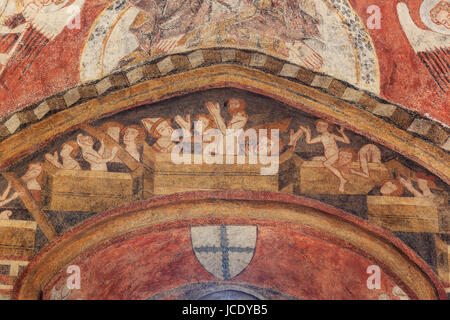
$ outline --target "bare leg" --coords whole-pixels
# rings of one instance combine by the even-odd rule
[[[349,170],[352,172],[352,173],[363,177],[368,178],[370,177],[369,172],[368,161],[367,154],[364,152],[359,151],[359,159],[361,171],[358,171],[354,169]]]
[[[325,167],[331,171],[334,175],[338,177],[340,181],[339,190],[341,193],[345,192],[345,185],[347,182],[347,181],[343,176],[341,172],[336,168],[332,165],[334,164],[338,161],[339,157],[339,156],[337,153],[329,158],[324,162],[323,163]]]

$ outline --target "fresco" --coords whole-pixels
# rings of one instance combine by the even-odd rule
[[[449,0],[372,1],[336,0],[98,0],[25,0],[0,2],[0,299],[82,300],[87,299],[370,299],[381,300],[446,299],[450,293],[449,126]],[[374,288],[367,282],[374,265],[382,278]],[[82,287],[67,282],[72,270]]]
[[[20,254],[22,261],[27,261],[53,239],[100,212],[133,202],[163,195],[196,190],[230,190],[269,191],[309,197],[345,210],[356,216],[389,230],[405,241],[436,271],[441,268],[436,255],[429,252],[429,246],[437,248],[433,237],[448,232],[448,185],[427,170],[397,153],[346,128],[297,110],[277,101],[238,89],[213,89],[134,108],[82,126],[77,130],[57,138],[45,147],[16,163],[3,173],[2,188],[2,212],[0,216],[5,226],[13,227],[16,222],[26,224],[16,229],[33,235],[26,244],[15,239],[3,239],[18,248],[14,249],[2,248],[3,256]],[[232,280],[251,263],[256,245],[256,227],[244,226],[213,226],[191,227],[192,248],[199,263],[218,280]],[[273,175],[261,175],[260,170],[271,163],[226,162],[227,149],[208,151],[212,130],[221,133],[221,126],[226,136],[226,129],[277,129],[277,137],[248,137],[242,141],[233,157],[241,155],[248,160],[254,147],[258,148],[263,144],[267,145],[267,154],[279,157],[278,169]],[[178,164],[173,162],[173,151],[180,146],[171,138],[176,129],[189,134],[187,140],[189,162]],[[209,152],[214,156],[215,163],[191,162],[191,157],[204,156]],[[70,294],[55,287],[50,294],[52,299],[68,298]],[[199,124],[203,127],[199,141],[195,134]],[[40,221],[39,227],[27,225],[36,219]],[[381,298],[393,297],[390,293],[378,293]],[[223,265],[224,253],[229,267],[221,269]],[[279,142],[278,150],[273,149],[274,138]],[[293,293],[286,297],[300,298]],[[4,261],[6,266],[13,261]],[[232,233],[238,238],[232,240]]]

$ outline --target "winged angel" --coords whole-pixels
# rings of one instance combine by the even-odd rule
[[[450,2],[446,0],[426,0],[422,3],[420,13],[423,23],[432,30],[425,30],[420,28],[415,24],[405,3],[398,3],[397,8],[398,16],[403,29],[411,45],[442,91],[446,92],[450,83],[450,11]]]
[[[84,4],[85,0],[0,0],[0,80],[3,73],[10,71],[15,71],[20,73],[24,73],[47,44],[63,31],[66,26],[71,23]]]

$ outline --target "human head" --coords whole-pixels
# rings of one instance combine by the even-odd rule
[[[421,189],[435,187],[436,179],[434,176],[421,172],[415,174],[415,176],[418,184]]]
[[[246,114],[246,109],[245,111],[246,105],[246,104],[245,100],[238,98],[232,98],[228,100],[225,103],[228,109],[228,113],[232,116],[234,116],[238,114],[238,113],[245,114]]]
[[[67,141],[69,142],[65,142],[62,146],[62,148],[60,153],[62,157],[75,157],[77,156],[79,151],[79,147],[78,144],[73,141]]]
[[[78,134],[77,137],[77,141],[78,145],[82,148],[87,147],[93,147],[94,143],[93,138],[89,136],[85,136],[82,134]]]
[[[322,120],[318,120],[314,123],[316,124],[316,128],[317,132],[322,133],[322,134],[328,132],[330,133],[333,132],[333,125],[327,122],[327,121]]]
[[[402,185],[396,180],[392,179],[383,182],[380,191],[382,195],[386,196],[390,196],[397,197],[402,195],[403,193],[403,189]]]
[[[29,164],[27,172],[22,176],[22,179],[27,182],[28,181],[35,180],[39,181],[42,175],[43,167],[42,163],[38,162],[34,162],[36,163],[31,163]]]
[[[170,119],[158,118],[146,118],[141,120],[150,135],[157,139],[163,137],[171,137],[174,130],[172,127]]]
[[[352,149],[348,148],[344,148],[339,151],[338,166],[346,166],[352,163],[357,156],[355,151]]]
[[[438,3],[431,9],[430,14],[431,20],[437,25],[441,25],[448,29],[450,29],[450,4],[446,1],[441,1]]]
[[[135,125],[131,125],[122,129],[121,134],[123,137],[123,143],[126,145],[133,144],[133,142],[136,146],[140,146],[144,143],[145,139],[145,132],[143,128],[139,126]]]
[[[117,142],[119,142],[120,138],[120,133],[124,126],[120,123],[116,122],[106,122],[101,126],[101,130],[106,133],[113,139]]]

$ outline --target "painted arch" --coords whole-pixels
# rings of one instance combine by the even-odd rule
[[[382,13],[381,28],[370,26],[370,0],[224,0],[192,0],[181,3],[175,0],[65,0],[57,2],[0,1],[0,299],[201,299],[235,297],[265,299],[446,299],[450,289],[450,212],[448,202],[450,175],[450,138],[448,110],[448,32],[444,14],[449,7],[447,0],[388,1],[374,8]],[[234,124],[241,127],[251,138],[237,148],[244,162],[224,163],[226,158],[218,146],[209,156],[217,163],[205,163],[204,151],[210,140],[185,139],[192,152],[182,163],[175,163],[167,133],[182,128],[195,135],[197,119],[219,135]],[[278,146],[266,160],[277,169],[267,175],[268,162],[250,162],[250,152],[260,151],[264,140]],[[69,290],[65,284],[69,265],[80,268],[82,289]],[[381,288],[368,288],[369,266],[381,269]],[[269,136],[257,135],[268,130]]]

